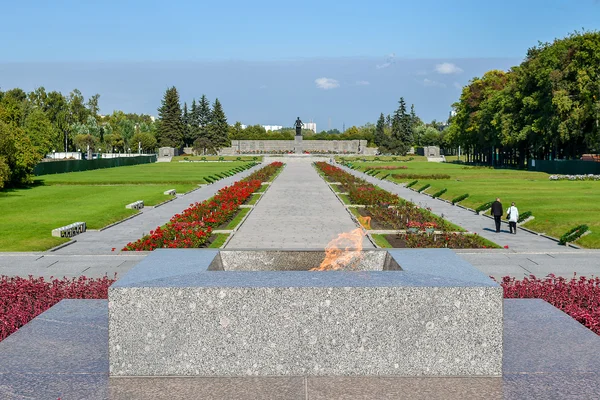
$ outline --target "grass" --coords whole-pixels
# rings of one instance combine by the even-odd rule
[[[406,162],[423,161],[427,161],[427,158],[424,156],[413,155],[401,156],[387,156],[382,155],[378,156],[335,156],[336,162],[361,162],[364,160],[377,162],[379,166],[383,162],[394,162],[394,157],[397,162],[404,162],[404,166]]]
[[[248,164],[244,162],[230,162],[226,163],[212,162],[208,163],[158,163],[119,167],[61,174],[43,175],[36,178],[46,185],[116,185],[145,184],[165,184],[171,186],[165,189],[171,188],[175,185],[185,185],[192,187],[200,183],[206,183],[204,177],[227,171]]]
[[[56,238],[51,236],[52,229],[80,221],[86,222],[88,229],[99,229],[113,223],[135,214],[138,211],[126,209],[125,205],[142,199],[146,206],[151,206],[172,198],[162,193],[169,189],[175,189],[177,193],[184,193],[195,188],[204,181],[203,177],[248,164],[244,162],[208,163],[156,163],[41,176],[37,177],[38,185],[24,189],[13,189],[0,191],[0,251],[44,251],[69,240],[65,238]]]
[[[253,194],[252,196],[247,203],[248,205],[252,205],[256,204],[261,197],[261,195]]]
[[[330,185],[332,189],[335,193],[339,193],[341,192],[340,187],[340,185]]]
[[[254,192],[256,193],[264,193],[267,189],[269,185],[261,185],[261,187]]]
[[[262,156],[201,156],[184,155],[178,156],[172,158],[171,162],[187,161],[242,161],[249,162],[253,161],[260,162],[262,161]],[[218,159],[223,158],[223,160]],[[240,158],[240,160],[237,159]]]
[[[371,236],[377,245],[378,246],[382,248],[392,248],[392,247],[388,241],[386,240],[385,235],[381,234],[372,234]]]
[[[220,248],[225,242],[229,236],[229,234],[223,233],[219,233],[215,235],[217,236],[215,239],[209,246],[209,248]]]
[[[419,180],[419,187],[426,184],[432,185],[426,191],[433,193],[445,188],[449,189],[440,197],[448,201],[467,192],[471,195],[459,204],[473,209],[482,204],[500,197],[505,209],[514,201],[520,212],[531,211],[535,219],[528,222],[524,226],[538,232],[558,238],[570,229],[581,224],[588,224],[592,233],[578,240],[577,244],[590,248],[600,248],[600,183],[592,181],[550,181],[547,173],[504,169],[494,169],[486,167],[476,167],[445,163],[412,162],[408,163],[386,163],[385,165],[407,166],[408,169],[391,170],[390,173],[439,174],[449,174],[452,178],[444,180]],[[367,168],[383,163],[361,162],[355,164],[362,172]]]
[[[163,194],[164,186],[154,185],[110,186],[70,185],[68,186],[41,186],[28,189],[18,189],[0,192],[0,251],[36,251],[45,250],[68,241],[68,239],[52,237],[50,232],[56,228],[80,221],[86,222],[88,229],[98,229],[132,215],[138,211],[126,209],[124,205],[143,199],[146,205],[154,205],[172,197]]]
[[[351,205],[352,203],[347,195],[343,194],[338,194],[338,195],[343,202],[343,203],[347,205]]]
[[[240,223],[245,216],[250,212],[251,208],[240,208],[238,212],[235,216],[227,225],[225,229],[228,230],[232,230],[236,228]]]

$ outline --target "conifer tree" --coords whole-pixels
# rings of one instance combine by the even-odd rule
[[[223,110],[222,106],[220,102],[217,98],[214,103],[209,126],[208,127],[209,137],[215,148],[218,149],[225,147],[229,145],[229,139],[228,135],[229,127],[226,116]]]
[[[184,102],[183,114],[182,115],[183,134],[184,144],[187,146],[191,146],[193,142],[190,142],[190,116],[188,111],[187,102]]]
[[[381,113],[376,126],[374,136],[374,143],[379,147],[384,147],[386,146],[388,137],[385,133],[385,124],[386,124],[384,115]]]
[[[198,105],[198,124],[200,128],[199,131],[199,137],[205,136],[209,136],[208,129],[207,129],[212,119],[212,113],[209,102],[205,95],[203,94]]]
[[[199,115],[199,108],[196,103],[196,99],[193,99],[191,106],[189,117],[189,143],[193,144],[200,134]]]
[[[157,132],[159,146],[164,147],[171,147],[180,148],[183,144],[183,129],[181,109],[179,101],[179,95],[176,88],[174,86],[166,90],[161,106],[158,110],[159,118]]]

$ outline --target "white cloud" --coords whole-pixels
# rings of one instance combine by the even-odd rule
[[[395,63],[395,53],[391,53],[386,57],[386,61],[384,63],[376,65],[376,68],[379,69],[383,69],[388,67]]]
[[[435,81],[425,78],[422,82],[424,86],[429,87],[440,87],[445,88],[446,86],[446,84],[439,82]]]
[[[315,81],[317,88],[327,90],[336,88],[340,86],[339,82],[335,79],[322,77],[323,78],[317,78]]]
[[[443,74],[457,74],[463,72],[463,70],[454,64],[452,63],[446,63],[448,62],[436,65],[435,69],[438,73]]]
[[[370,85],[370,82],[369,81],[361,80],[360,81],[356,81],[356,83],[355,84],[359,86],[363,86]]]

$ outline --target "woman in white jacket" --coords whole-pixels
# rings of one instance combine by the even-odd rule
[[[516,234],[517,228],[516,230],[516,225],[519,217],[519,213],[517,207],[516,207],[514,202],[512,202],[510,207],[507,210],[507,217],[509,221],[509,225],[510,233],[512,234]]]

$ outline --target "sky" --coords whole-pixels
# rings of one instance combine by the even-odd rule
[[[380,113],[393,113],[402,95],[423,120],[445,120],[463,85],[491,69],[506,70],[522,61],[530,47],[583,30],[598,30],[600,26],[600,0],[508,0],[497,2],[467,0],[443,1],[310,1],[299,2],[261,1],[199,2],[195,1],[115,1],[31,0],[27,2],[0,0],[0,89],[5,90],[17,86],[29,91],[39,86],[67,93],[77,87],[87,97],[99,92],[101,113],[107,114],[116,109],[155,115],[165,90],[174,84],[180,92],[182,104],[205,94],[212,101],[218,96],[231,123],[283,125],[290,127],[298,115],[304,121],[316,121],[318,130],[347,127],[376,121]]]

